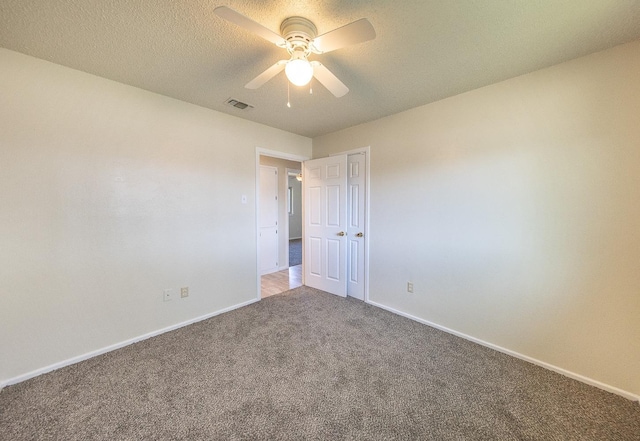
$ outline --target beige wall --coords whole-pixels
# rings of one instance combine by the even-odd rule
[[[288,259],[289,249],[288,236],[287,232],[284,228],[288,225],[288,221],[287,202],[286,204],[288,183],[287,168],[296,170],[300,170],[302,165],[300,162],[292,161],[284,159],[260,155],[260,164],[276,167],[278,171],[278,224],[282,229],[278,228],[279,256],[279,265],[280,269],[288,268]]]
[[[0,384],[17,376],[257,298],[255,192],[255,159],[256,146],[300,156],[311,156],[311,140],[12,52],[0,48]],[[162,289],[173,288],[175,293],[184,285],[190,288],[190,297],[163,303]],[[248,195],[247,204],[241,204],[241,195]]]
[[[371,145],[370,299],[385,306],[640,396],[640,183],[640,42],[635,42],[313,140],[314,157]],[[415,294],[406,293],[407,280],[414,282]]]

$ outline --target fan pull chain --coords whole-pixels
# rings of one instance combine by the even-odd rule
[[[287,107],[290,108],[291,108],[290,99],[290,85],[288,80],[287,83]]]
[[[313,79],[309,82],[310,89],[309,87],[309,94],[312,95],[313,93],[312,85]]]

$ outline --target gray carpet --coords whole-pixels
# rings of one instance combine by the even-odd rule
[[[131,440],[156,439],[223,440],[251,439],[264,440],[336,439],[393,440],[640,440],[640,408],[638,404],[363,303],[302,287],[196,324],[94,358],[4,389],[0,395],[0,440]]]
[[[302,239],[293,239],[289,241],[289,267],[298,265],[302,264]]]

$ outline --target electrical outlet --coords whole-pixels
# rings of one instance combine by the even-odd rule
[[[187,287],[182,287],[180,292],[181,296],[181,298],[185,298],[189,296],[189,288]]]
[[[409,293],[413,293],[414,291],[414,286],[412,282],[407,282],[407,292]]]
[[[165,289],[163,292],[163,298],[164,302],[167,302],[173,300],[173,293],[171,289]]]

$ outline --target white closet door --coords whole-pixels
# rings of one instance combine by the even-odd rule
[[[304,192],[305,258],[305,284],[318,289],[344,297],[347,293],[347,234],[347,155],[338,155],[304,162],[303,181]]]
[[[259,224],[260,264],[260,273],[265,274],[273,272],[278,270],[278,175],[276,167],[266,166],[260,166]]]
[[[347,174],[348,187],[347,196],[347,263],[348,267],[347,276],[347,295],[364,301],[365,293],[364,275],[365,269],[365,241],[364,237],[365,227],[366,178],[366,156],[364,152],[348,155]]]

